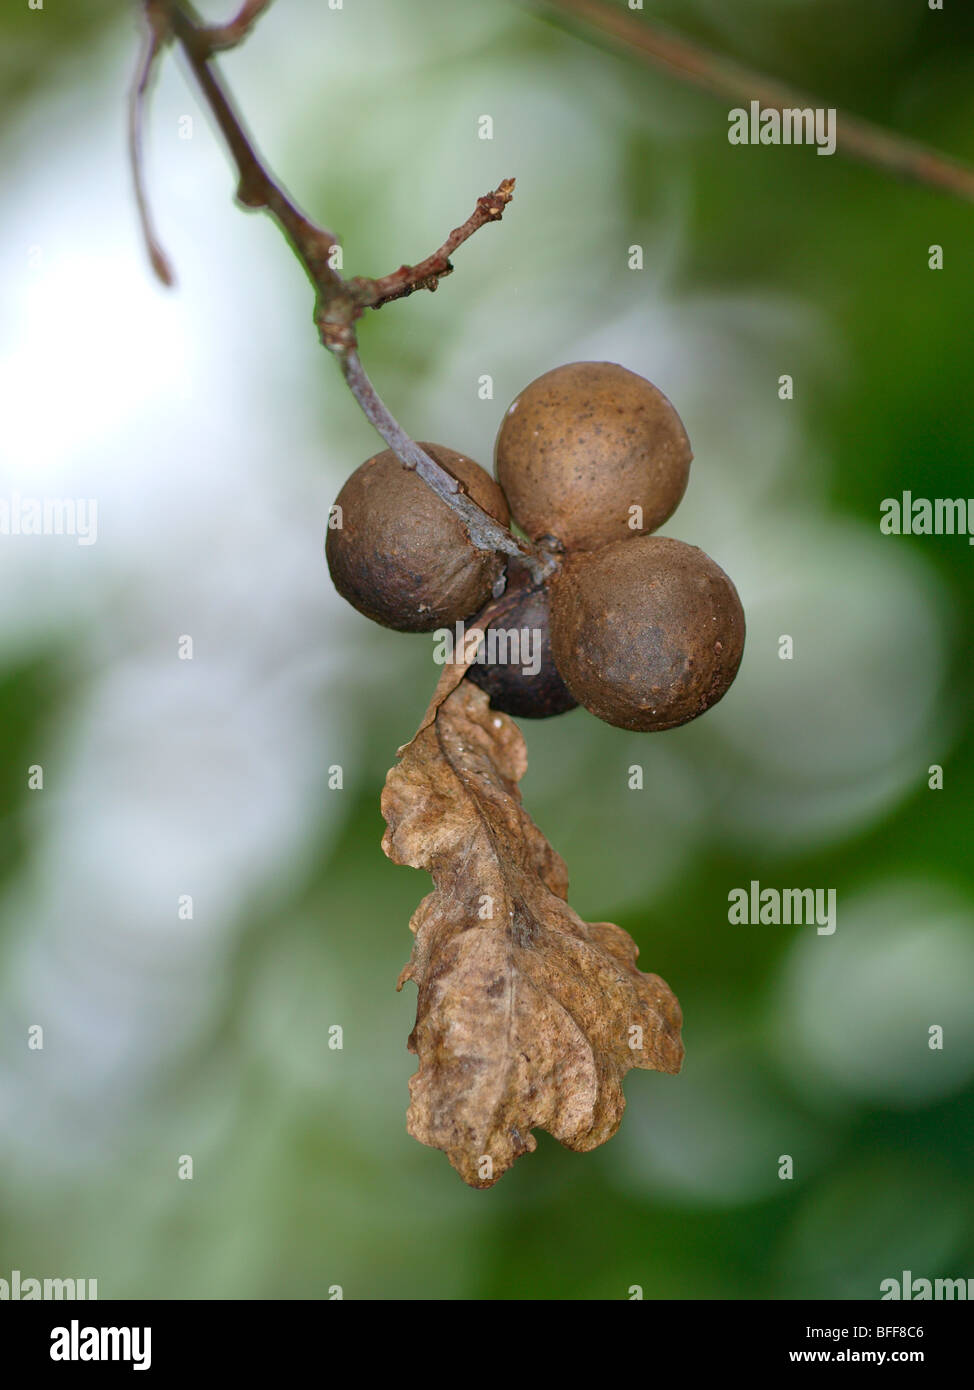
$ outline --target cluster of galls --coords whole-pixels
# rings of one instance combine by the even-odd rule
[[[529,676],[522,665],[473,665],[467,675],[490,694],[492,707],[523,717],[545,717],[582,705],[610,724],[632,730],[661,730],[687,723],[718,701],[732,683],[742,656],[745,626],[741,603],[729,577],[699,548],[651,534],[671,516],[685,492],[692,455],[685,429],[668,399],[650,382],[613,363],[577,363],[555,369],[532,382],[506,412],[496,443],[496,481],[472,460],[434,443],[421,446],[504,527],[514,521],[555,564],[544,584],[533,586],[523,564],[473,546],[458,516],[388,449],[366,462],[348,480],[336,501],[341,524],[328,532],[326,555],[336,589],[360,612],[386,626],[405,631],[430,631],[474,619],[507,580],[500,627],[540,633],[540,670]]]

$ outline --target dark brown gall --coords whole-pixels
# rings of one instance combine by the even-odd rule
[[[737,674],[744,646],[745,622],[741,603],[731,579],[701,550],[674,539],[644,536],[569,557],[551,582],[551,644],[557,667],[572,695],[596,716],[617,727],[640,731],[665,730],[694,720],[721,699]]]
[[[501,556],[474,548],[459,518],[413,470],[407,469],[390,449],[364,462],[347,480],[336,501],[341,525],[327,531],[326,558],[336,590],[361,613],[384,626],[403,631],[426,632],[464,620],[478,612],[492,596],[493,586],[504,570]],[[503,526],[509,524],[509,511],[501,488],[479,464],[443,446],[424,442],[421,447],[465,486],[473,500]]]
[[[670,401],[649,381],[614,363],[581,362],[559,367],[539,377],[522,391],[507,411],[497,437],[494,469],[517,522],[533,540],[547,532],[557,537],[568,550],[587,550],[656,530],[673,512],[685,493],[692,453],[685,429]]]
[[[513,716],[539,719],[561,714],[576,707],[577,703],[565,685],[555,665],[551,650],[549,599],[545,588],[523,589],[511,608],[493,624],[495,655],[503,658],[494,662],[476,663],[469,668],[467,677],[489,695],[491,707]],[[486,642],[488,656],[490,652],[491,629],[487,630]],[[513,635],[517,633],[517,647],[513,646]],[[496,642],[497,634],[503,635],[503,642]],[[536,668],[533,675],[525,666]]]

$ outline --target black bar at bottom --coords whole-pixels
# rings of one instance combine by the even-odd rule
[[[429,1304],[403,1304],[403,1331],[396,1328],[398,1303],[334,1302],[6,1302],[0,1306],[0,1337],[5,1365],[16,1367],[23,1384],[38,1371],[65,1383],[84,1373],[144,1374],[166,1382],[194,1369],[218,1368],[222,1376],[239,1370],[251,1380],[265,1370],[327,1373],[350,1363],[374,1374],[383,1352],[406,1372],[442,1358],[453,1365],[452,1376],[489,1375],[491,1362],[529,1369],[537,1354],[547,1377],[563,1356],[570,1370],[583,1373],[578,1355],[617,1362],[621,1355],[630,1367],[667,1365],[683,1374],[761,1368],[777,1374],[795,1368],[833,1365],[946,1370],[963,1361],[970,1319],[965,1302],[644,1302],[641,1307],[589,1303],[584,1315],[553,1302],[505,1303],[500,1317],[485,1304],[446,1305],[442,1313]]]

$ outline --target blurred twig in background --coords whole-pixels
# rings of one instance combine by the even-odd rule
[[[142,151],[143,120],[148,88],[154,73],[156,63],[166,38],[165,25],[157,8],[147,2],[143,43],[129,104],[129,153],[138,213],[143,237],[154,272],[163,284],[171,287],[175,282],[170,264],[154,230],[145,184]]]
[[[543,0],[542,8],[560,22],[569,17],[595,29],[633,55],[683,81],[746,106],[753,99],[764,108],[776,110],[821,107],[824,103],[672,32],[655,21],[598,0]],[[974,168],[935,150],[840,110],[837,114],[837,149],[842,153],[894,175],[974,201]]]

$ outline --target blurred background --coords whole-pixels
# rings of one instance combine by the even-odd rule
[[[582,711],[523,727],[530,752],[524,803],[569,866],[576,910],[623,925],[683,1003],[687,1062],[680,1078],[631,1072],[622,1129],[602,1150],[573,1155],[547,1136],[489,1192],[467,1190],[443,1157],[405,1134],[415,988],[394,989],[428,877],[384,860],[378,802],[385,771],[418,722],[435,678],[431,640],[377,629],[337,599],[322,558],[327,511],[347,473],[380,447],[313,332],[309,287],[271,222],[233,207],[231,171],[177,59],[165,62],[155,97],[146,154],[158,229],[179,276],[175,293],[152,281],[136,225],[125,153],[125,100],[136,53],[135,5],[121,0],[0,11],[0,147],[6,195],[0,234],[0,496],[96,499],[98,539],[0,535],[0,1276],[98,1278],[99,1297],[329,1298],[516,1299],[713,1298],[878,1297],[883,1278],[974,1276],[974,856],[974,723],[970,689],[971,551],[965,538],[880,535],[881,499],[973,495],[971,206],[808,148],[732,148],[726,101],[699,94],[521,3],[279,0],[222,69],[265,155],[307,210],[342,236],[347,274],[380,274],[428,254],[504,175],[519,181],[507,216],[463,246],[441,291],[390,306],[361,325],[362,359],[405,428],[490,462],[505,407],[528,381],[564,361],[609,358],[653,379],[681,411],[696,452],[688,495],[664,531],[703,547],[735,578],[748,618],[748,648],[734,689],[707,718],[656,737],[611,730]],[[645,13],[842,107],[974,160],[974,14],[895,0],[646,0]],[[750,883],[837,890],[838,930],[728,924],[727,893]],[[944,246],[944,270],[928,269],[930,245]]]

